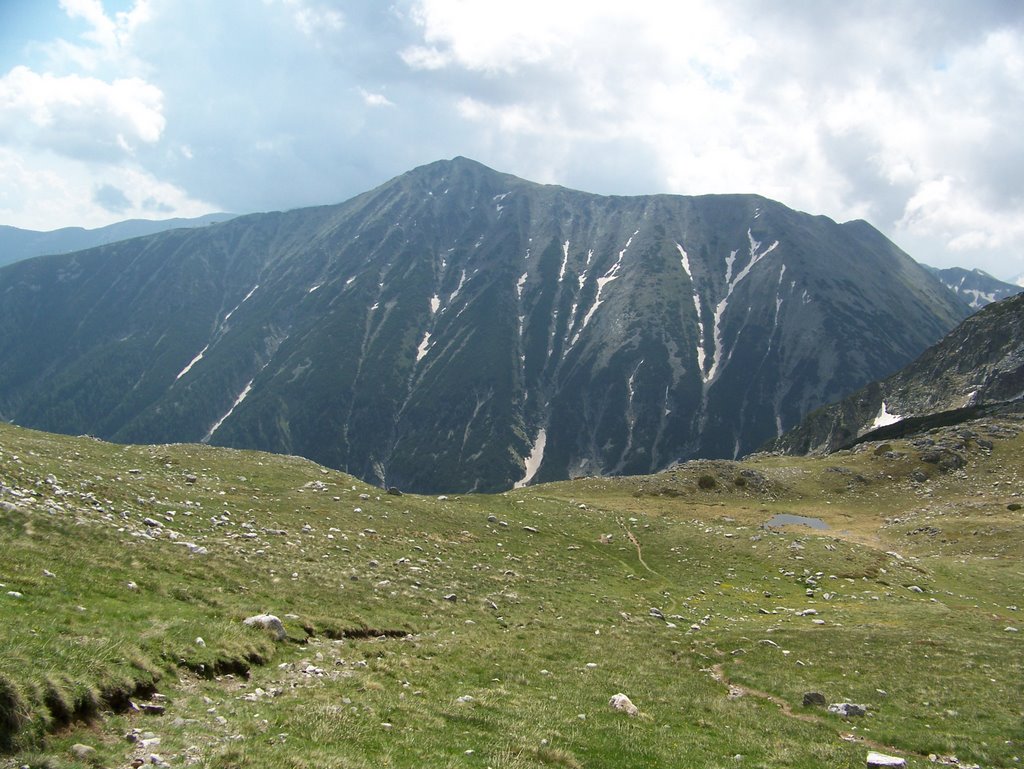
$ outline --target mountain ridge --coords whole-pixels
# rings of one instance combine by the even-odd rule
[[[846,398],[815,411],[799,425],[768,445],[767,449],[797,454],[825,453],[846,447],[857,441],[887,434],[902,434],[917,425],[952,424],[1024,399],[1024,292],[985,306],[911,363],[890,377],[870,384]]]
[[[63,257],[46,257],[0,270],[0,353],[14,364],[0,375],[0,414],[18,423],[133,442],[199,441],[299,454],[375,482],[426,491],[495,490],[524,481],[526,460],[544,443],[532,482],[585,475],[647,473],[693,456],[737,457],[797,422],[807,411],[898,368],[955,325],[966,312],[940,283],[868,224],[801,214],[760,196],[602,196],[525,181],[461,157],[425,165],[338,205],[246,216],[201,230],[176,231]],[[40,313],[38,294],[53,295],[62,312]]]
[[[154,234],[169,229],[207,226],[234,218],[235,214],[214,213],[192,218],[175,218],[163,220],[132,219],[97,228],[67,227],[49,231],[34,231],[0,224],[0,267],[24,259],[42,255],[73,252],[122,240]]]

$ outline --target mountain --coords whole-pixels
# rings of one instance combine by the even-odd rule
[[[197,230],[177,230],[63,256],[43,257],[0,269],[0,417],[23,425],[131,442],[199,441],[300,455],[380,484],[427,492],[506,489],[514,484],[599,474],[639,474],[691,457],[737,457],[796,424],[805,414],[903,366],[956,325],[967,311],[941,283],[864,221],[838,224],[753,195],[606,197],[524,181],[462,158],[425,165],[340,205],[247,216]]]
[[[178,228],[199,227],[232,219],[234,214],[214,213],[195,218],[177,218],[165,220],[129,220],[94,229],[71,227],[42,232],[0,225],[0,267],[27,258],[46,254],[67,253]]]
[[[976,415],[989,407],[1020,401],[1024,396],[1024,297],[1024,292],[987,306],[971,317],[908,366],[883,381],[870,384],[847,398],[812,413],[800,425],[771,444],[770,448],[788,453],[832,451],[844,447],[861,438],[900,433],[920,427],[954,423]]]
[[[944,269],[928,267],[948,288],[959,296],[974,310],[1024,291],[1024,287],[1002,281],[979,269],[969,270],[957,267]]]

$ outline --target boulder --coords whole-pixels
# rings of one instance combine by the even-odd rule
[[[824,695],[819,692],[811,691],[804,693],[802,703],[805,706],[816,706],[823,707],[827,705],[827,701]]]
[[[866,715],[868,708],[864,705],[849,703],[837,703],[828,706],[828,711],[835,714],[845,717],[860,716]]]
[[[77,760],[85,762],[92,762],[96,760],[97,756],[97,752],[94,747],[80,743],[77,743],[71,746],[70,751],[71,753]]]
[[[880,769],[884,767],[905,767],[906,763],[905,759],[898,757],[875,752],[869,752],[867,758],[867,769]]]
[[[616,693],[609,701],[609,706],[616,711],[623,712],[632,717],[639,716],[639,709],[632,702],[628,696],[622,693]]]
[[[277,616],[269,614],[260,614],[246,618],[243,622],[246,626],[255,627],[263,629],[275,637],[276,640],[283,641],[288,637],[282,622]]]

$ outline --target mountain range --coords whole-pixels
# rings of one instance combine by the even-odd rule
[[[199,227],[230,220],[234,214],[215,213],[195,218],[178,218],[163,220],[127,220],[103,227],[92,229],[70,227],[49,231],[35,231],[0,224],[0,267],[27,258],[48,254],[67,253],[178,228]]]
[[[941,269],[929,267],[949,289],[962,298],[972,310],[976,310],[989,304],[1024,291],[1024,286],[1002,281],[979,269],[969,270],[957,267]]]
[[[379,484],[427,492],[505,489],[523,483],[589,475],[647,473],[691,457],[738,457],[798,424],[804,415],[902,367],[958,324],[969,311],[942,283],[863,220],[839,224],[754,195],[608,197],[534,183],[458,158],[422,166],[343,204],[242,217],[198,229],[175,230],[73,253],[26,260],[0,270],[0,417],[26,426],[128,442],[203,442],[301,455]]]

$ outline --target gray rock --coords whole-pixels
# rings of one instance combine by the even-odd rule
[[[880,769],[884,767],[905,767],[906,763],[905,759],[876,752],[869,752],[867,758],[867,765],[868,769]]]
[[[824,695],[819,692],[812,691],[810,692],[804,692],[802,703],[805,706],[818,706],[823,707],[827,705],[827,701]]]
[[[265,630],[274,636],[276,640],[281,641],[287,639],[287,634],[280,619],[277,616],[269,614],[259,614],[247,618],[242,622],[247,626],[260,628]]]
[[[849,703],[837,703],[828,706],[828,712],[836,714],[844,717],[863,716],[867,714],[867,707],[864,705]]]
[[[77,760],[91,762],[96,760],[96,750],[94,747],[80,743],[76,743],[70,747],[70,752]]]

